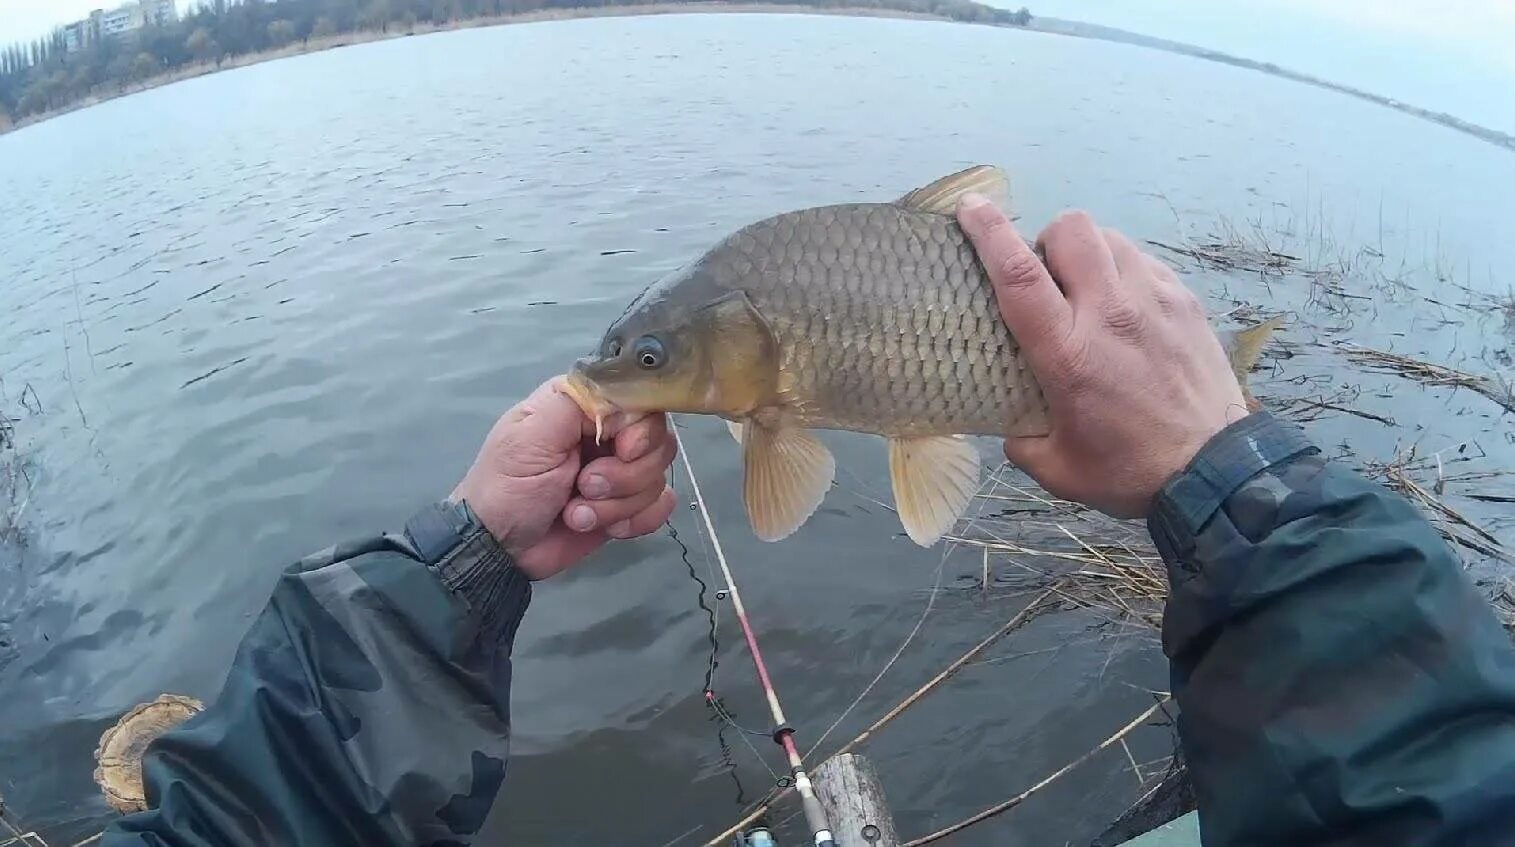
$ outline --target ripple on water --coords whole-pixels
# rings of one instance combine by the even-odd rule
[[[1289,234],[1316,256],[1373,244],[1391,254],[1382,266],[1443,269],[1379,311],[1328,312],[1304,281],[1193,273],[1219,313],[1242,303],[1298,313],[1297,355],[1259,378],[1271,393],[1308,391],[1290,380],[1334,371],[1332,353],[1303,344],[1330,323],[1358,342],[1468,363],[1509,347],[1509,335],[1472,320],[1445,326],[1415,311],[1451,283],[1503,294],[1515,159],[1493,147],[1367,104],[1244,71],[1095,42],[918,22],[724,15],[580,21],[407,38],[260,65],[137,94],[0,137],[0,252],[8,320],[0,329],[1,404],[31,383],[45,408],[17,425],[38,471],[30,547],[0,593],[0,767],[10,805],[61,843],[90,833],[107,815],[88,780],[93,742],[120,710],[167,690],[213,698],[235,645],[286,563],[341,538],[395,528],[414,507],[451,489],[498,411],[593,344],[631,296],[740,225],[802,204],[887,198],[975,160],[1007,165],[1028,232],[1065,205],[1089,206],[1107,223],[1159,240],[1206,232],[1221,217]],[[665,843],[697,823],[723,824],[773,779],[730,728],[719,741],[703,698],[709,628],[675,546],[660,536],[618,547],[568,578],[540,586],[517,648],[513,778],[490,837],[532,843]],[[847,473],[819,516],[780,548],[755,542],[742,520],[737,456],[721,426],[694,420],[684,433],[795,723],[813,739],[875,674],[920,616],[940,558],[899,539],[878,443],[827,435]],[[906,833],[949,822],[1039,780],[1130,717],[1141,687],[1166,685],[1153,649],[1115,648],[1078,614],[1043,617],[870,743]],[[847,737],[1013,613],[1015,585],[1000,580],[988,599],[972,589],[979,557],[953,555],[923,635],[835,735]],[[1013,823],[963,836],[963,845],[1086,842],[1136,794],[1119,761],[1079,771],[1017,812]],[[1492,426],[1484,399],[1384,377],[1364,381],[1363,403],[1444,446]],[[746,727],[767,724],[728,610],[722,607],[715,689]],[[1402,430],[1320,422],[1321,441],[1390,455]],[[573,815],[561,798],[589,784],[606,803],[596,816]],[[691,514],[675,515],[699,568],[708,566]],[[1134,738],[1139,759],[1162,756],[1163,731]],[[919,69],[976,67],[972,78]]]

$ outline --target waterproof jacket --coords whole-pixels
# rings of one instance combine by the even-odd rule
[[[1160,493],[1148,524],[1172,583],[1162,636],[1181,713],[1179,731],[1198,799],[1204,844],[1214,847],[1336,845],[1440,847],[1515,844],[1515,649],[1445,543],[1410,503],[1322,456],[1297,429],[1263,412],[1246,417],[1219,434]],[[222,692],[206,711],[150,746],[144,769],[150,809],[112,824],[102,844],[246,847],[274,845],[470,845],[502,786],[508,753],[511,644],[530,597],[530,584],[467,510],[438,505],[411,519],[403,533],[330,549],[291,566],[241,646]]]

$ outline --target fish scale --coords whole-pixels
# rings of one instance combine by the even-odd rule
[[[788,536],[813,514],[834,482],[836,457],[809,431],[828,427],[885,435],[896,511],[910,539],[929,547],[962,516],[979,484],[980,456],[959,434],[1026,435],[1047,432],[1047,404],[1018,346],[1000,319],[992,287],[951,212],[967,191],[1004,196],[1009,185],[1000,169],[980,165],[949,175],[890,203],[825,206],[782,214],[739,230],[690,265],[647,289],[607,332],[595,357],[577,362],[565,386],[598,425],[612,411],[685,411],[726,417],[743,451],[743,500],[756,535],[769,542]],[[1230,336],[1229,355],[1240,380],[1279,318]]]
[[[992,288],[966,237],[952,218],[909,210],[892,204],[850,204],[801,210],[749,225],[706,254],[697,267],[711,271],[719,288],[743,291],[768,322],[781,348],[781,370],[790,377],[798,424],[814,428],[840,428],[888,435],[1029,434],[1046,430],[1046,407],[1040,389],[1014,340],[1001,322],[978,319],[996,310]]]

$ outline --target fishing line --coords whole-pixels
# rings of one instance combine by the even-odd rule
[[[746,788],[742,783],[734,756],[725,735],[728,729],[736,729],[741,739],[761,765],[765,768],[778,786],[787,787],[789,780],[777,773],[746,736],[751,735],[767,736],[764,732],[747,729],[739,724],[714,691],[713,679],[719,664],[719,644],[717,636],[719,605],[713,608],[705,601],[710,585],[698,575],[690,556],[690,549],[680,536],[671,519],[665,523],[672,540],[680,547],[680,556],[692,580],[698,585],[697,604],[706,614],[708,623],[707,638],[710,646],[702,688],[705,704],[712,712],[710,720],[720,722],[717,732],[717,740],[722,762],[736,789],[736,805],[743,805],[746,801]],[[707,553],[705,560],[709,568],[708,544],[697,528],[697,532]],[[723,590],[717,596],[725,595]]]
[[[958,542],[948,541],[936,567],[933,584],[927,602],[913,627],[892,655],[872,679],[821,735],[807,752],[806,756],[813,756],[827,738],[856,708],[868,695],[895,664],[920,632],[926,620],[932,612],[941,588],[943,574],[948,557],[961,546]],[[975,497],[979,504],[978,509],[965,526],[965,530],[973,528],[984,513],[983,497]],[[849,491],[854,495],[877,504],[891,511],[896,511],[893,507],[858,491]],[[991,475],[992,488],[987,492],[981,490],[979,494],[996,493],[1001,483],[997,476]],[[858,485],[867,488],[867,484],[857,476],[843,469]]]
[[[713,678],[719,663],[718,657],[717,622],[715,611],[707,603],[705,598],[708,591],[708,585],[697,573],[689,555],[689,548],[680,537],[670,518],[665,524],[672,539],[680,548],[680,556],[688,571],[689,577],[699,585],[697,600],[698,607],[706,613],[709,625],[707,635],[710,648],[704,679],[703,691],[706,696],[711,695],[713,688]]]
[[[800,795],[807,823],[817,847],[835,847],[835,840],[809,777],[805,771],[802,758],[794,739],[795,730],[787,721],[754,632],[749,621],[741,595],[731,571],[693,469],[689,454],[681,439],[678,426],[670,427],[692,490],[693,498],[709,536],[733,609],[743,633],[758,679],[767,700],[774,726],[771,735],[774,741],[784,749],[796,790]]]
[[[872,679],[821,735],[807,752],[806,756],[812,756],[826,739],[852,712],[867,696],[894,665],[920,631],[934,606],[939,593],[946,560],[952,549],[949,547],[943,554],[936,569],[935,580],[926,604],[912,629],[890,658]]]

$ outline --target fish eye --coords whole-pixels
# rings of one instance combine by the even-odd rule
[[[648,335],[638,338],[634,345],[633,351],[639,366],[648,370],[656,369],[662,366],[666,358],[665,350],[661,342],[655,337]]]
[[[602,348],[603,358],[612,359],[619,357],[622,351],[622,340],[618,337],[610,337],[604,343]]]

